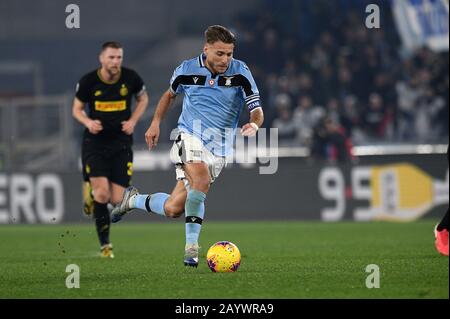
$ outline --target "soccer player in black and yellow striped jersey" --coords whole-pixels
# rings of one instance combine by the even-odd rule
[[[101,67],[83,76],[78,83],[72,109],[74,117],[86,127],[83,135],[82,150],[82,159],[84,182],[84,196],[87,201],[92,194],[93,206],[85,205],[83,209],[86,214],[93,214],[101,247],[101,256],[110,258],[114,257],[109,237],[110,229],[110,218],[107,203],[116,204],[120,202],[125,188],[129,186],[132,174],[133,156],[132,148],[134,128],[146,109],[148,102],[148,96],[143,80],[135,71],[128,68],[122,67],[123,55],[123,48],[119,42],[105,42],[99,56]],[[132,101],[135,97],[136,105],[132,111]]]

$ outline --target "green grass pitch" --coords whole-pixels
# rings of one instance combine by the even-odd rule
[[[123,222],[113,225],[111,236],[114,247],[115,259],[105,260],[99,257],[97,240],[94,225],[0,225],[0,298],[276,298],[449,298],[449,260],[435,252],[433,230],[436,220],[425,220],[409,223],[393,223],[375,222],[371,223],[274,222],[206,222],[203,226],[200,241],[202,247],[200,264],[197,269],[184,267],[182,262],[184,249],[184,223],[171,221],[154,223],[149,217],[149,222],[139,224]],[[228,240],[238,245],[242,255],[241,268],[235,273],[212,273],[207,266],[205,256],[210,245],[219,240]],[[80,288],[66,289],[66,266],[70,264],[77,264],[80,268]],[[365,271],[368,264],[377,264],[380,270],[380,288],[367,289],[365,278],[371,274]]]

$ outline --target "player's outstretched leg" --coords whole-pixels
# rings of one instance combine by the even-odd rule
[[[130,186],[125,189],[122,199],[122,201],[112,210],[111,215],[111,223],[115,223],[121,220],[123,216],[127,213],[133,208],[132,204],[130,200],[134,196],[138,194],[138,190],[134,187]]]
[[[138,209],[153,213],[157,215],[166,216],[164,207],[165,203],[170,196],[170,195],[165,193],[143,194],[139,194],[138,190],[135,187],[131,186],[124,190],[125,191],[121,202],[112,210],[111,217],[111,221],[114,223],[120,221],[125,214],[133,209]]]

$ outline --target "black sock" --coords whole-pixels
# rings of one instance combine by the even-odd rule
[[[110,243],[109,241],[110,221],[110,216],[107,208],[107,204],[102,204],[95,201],[94,202],[94,215],[98,237],[101,245],[102,246]]]
[[[444,229],[449,230],[449,209],[447,209],[447,211],[445,215],[439,224],[438,223],[437,229],[438,231],[442,231]]]

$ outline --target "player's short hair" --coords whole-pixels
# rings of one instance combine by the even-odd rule
[[[226,28],[220,25],[212,25],[207,28],[205,32],[205,39],[207,43],[212,44],[218,41],[221,41],[228,44],[235,44],[236,40],[234,34]]]
[[[115,41],[109,41],[102,44],[102,53],[105,49],[110,48],[119,49],[123,48],[121,44],[119,42]]]

